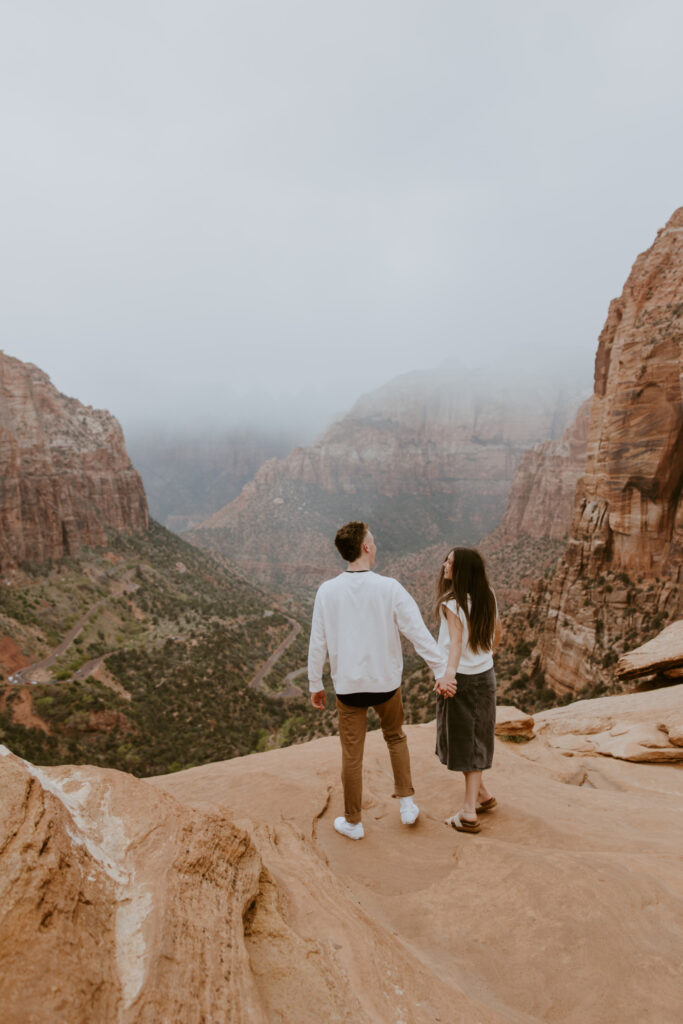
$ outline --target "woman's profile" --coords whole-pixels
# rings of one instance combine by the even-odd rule
[[[496,679],[493,664],[493,651],[502,634],[495,596],[489,584],[483,558],[475,549],[456,547],[449,552],[442,565],[438,582],[435,613],[439,623],[438,644],[448,659],[446,673],[437,683],[437,727],[436,754],[449,770],[463,772],[465,777],[465,793],[462,807],[445,821],[458,831],[474,833],[482,828],[476,814],[496,807],[496,801],[483,782],[482,772],[491,767],[495,734]]]

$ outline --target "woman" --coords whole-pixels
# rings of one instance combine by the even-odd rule
[[[495,597],[487,578],[483,558],[476,549],[454,548],[448,554],[442,566],[438,583],[435,613],[440,624],[438,643],[449,659],[445,675],[436,683],[437,701],[437,729],[436,754],[449,770],[463,772],[465,776],[465,796],[461,809],[444,822],[461,832],[476,833],[482,828],[476,812],[490,811],[497,803],[483,783],[482,772],[491,767],[495,729],[496,681],[493,665],[493,650],[500,640],[502,633]]]

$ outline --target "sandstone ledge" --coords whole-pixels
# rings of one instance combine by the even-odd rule
[[[670,673],[674,678],[683,667],[683,620],[678,620],[667,627],[651,640],[621,656],[617,664],[616,675],[625,680],[656,672]]]
[[[643,765],[581,752],[581,743],[609,730],[670,723],[669,737],[681,711],[681,687],[583,702],[535,715],[537,736],[524,744],[498,743],[487,782],[499,803],[474,837],[447,830],[442,819],[459,807],[463,777],[446,771],[434,755],[434,723],[407,727],[420,816],[412,829],[400,825],[382,733],[369,732],[366,747],[364,806],[365,840],[354,844],[334,833],[331,821],[343,809],[336,736],[145,781],[91,767],[36,769],[8,753],[0,758],[0,950],[5,968],[0,979],[3,1024],[47,1023],[92,1024],[178,1024],[359,1022],[363,1024],[460,1024],[554,1024],[637,1024],[678,1019],[678,956],[683,930],[679,859],[683,838],[683,773],[677,765]]]
[[[683,731],[683,688],[680,684],[648,692],[580,701],[565,708],[553,709],[536,715],[536,727],[547,744],[571,756],[575,754],[593,754],[639,762],[683,762],[683,747],[680,742]]]
[[[534,735],[534,718],[526,714],[513,706],[500,705],[496,706],[496,718],[495,735],[502,737],[517,737],[531,739]]]

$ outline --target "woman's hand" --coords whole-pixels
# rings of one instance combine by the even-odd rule
[[[448,669],[443,676],[436,680],[434,688],[435,691],[445,697],[450,697],[454,696],[457,690],[457,682],[454,673],[449,673]]]

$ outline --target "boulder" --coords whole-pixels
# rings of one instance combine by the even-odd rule
[[[526,714],[513,706],[499,705],[496,709],[496,718],[495,735],[502,737],[518,737],[528,739],[534,738],[534,718]]]

